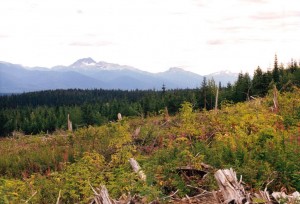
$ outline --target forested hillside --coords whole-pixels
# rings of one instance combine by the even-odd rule
[[[191,103],[185,102],[180,105],[178,114],[170,117],[165,109],[154,117],[146,117],[125,118],[99,126],[91,126],[79,128],[75,132],[58,131],[50,135],[42,133],[35,136],[25,136],[17,134],[12,138],[1,138],[0,143],[0,203],[55,203],[59,197],[60,203],[90,203],[94,194],[91,187],[106,186],[111,197],[117,199],[121,196],[139,195],[142,203],[148,203],[152,201],[159,203],[167,202],[172,194],[176,193],[177,198],[196,195],[202,192],[217,189],[213,174],[216,169],[232,167],[243,177],[243,181],[247,184],[246,188],[254,192],[267,186],[270,191],[279,191],[283,189],[288,193],[300,189],[300,156],[300,90],[294,86],[287,92],[279,92],[275,89],[270,91],[265,98],[258,97],[249,101],[235,104],[225,102],[221,103],[221,110],[201,111],[194,110]],[[129,158],[134,158],[138,161],[146,176],[146,181],[141,180],[137,174],[133,172],[129,163]],[[208,171],[208,175],[203,178],[197,174],[189,175],[180,170],[188,167],[200,171]],[[209,170],[203,169],[202,163],[209,165],[213,168]]]
[[[99,125],[116,119],[116,116],[119,112],[128,117],[135,116],[145,117],[159,114],[167,106],[170,115],[177,113],[181,104],[185,101],[190,102],[195,110],[212,110],[216,105],[216,94],[218,89],[218,107],[223,103],[235,103],[265,96],[270,88],[275,84],[280,91],[288,91],[293,86],[300,86],[300,68],[298,63],[293,60],[285,67],[277,62],[277,57],[275,56],[274,66],[273,70],[264,72],[258,67],[255,71],[252,80],[248,73],[240,73],[236,82],[232,84],[223,85],[213,80],[204,80],[199,83],[199,88],[195,89],[185,89],[169,90],[167,86],[163,85],[161,90],[148,90],[144,91],[138,90],[125,91],[117,90],[103,90],[99,89],[91,90],[81,90],[77,89],[67,90],[52,90],[27,93],[16,95],[10,95],[0,96],[0,136],[9,136],[14,130],[23,132],[26,134],[37,134],[41,132],[46,132],[50,133],[58,129],[66,129],[66,118],[69,113],[75,129],[90,125]]]

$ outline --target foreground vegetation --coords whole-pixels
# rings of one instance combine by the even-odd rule
[[[264,189],[268,183],[268,189],[279,191],[283,189],[288,192],[300,189],[300,90],[294,86],[290,92],[278,93],[278,109],[274,109],[273,92],[269,93],[265,98],[256,98],[248,102],[234,104],[227,102],[221,103],[221,110],[215,111],[201,111],[193,109],[192,103],[186,102],[182,103],[177,115],[170,117],[166,111],[161,111],[159,116],[151,117],[124,118],[115,122],[110,122],[100,126],[91,126],[79,128],[74,132],[57,131],[50,135],[42,134],[35,136],[24,136],[18,133],[12,138],[1,138],[0,143],[0,203],[55,203],[60,190],[62,203],[88,203],[93,195],[90,184],[95,187],[105,184],[112,198],[118,198],[123,194],[138,194],[143,196],[143,202],[157,200],[162,201],[167,195],[178,190],[178,196],[198,194],[198,189],[212,190],[217,188],[211,172],[204,180],[196,176],[189,178],[175,170],[183,166],[189,166],[195,169],[201,169],[201,161],[217,169],[231,167],[243,176],[243,180],[248,184],[247,188],[253,190]],[[131,168],[128,159],[133,157],[138,161],[147,176],[146,182],[141,181]]]

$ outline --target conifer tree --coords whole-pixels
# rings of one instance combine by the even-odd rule
[[[166,87],[164,83],[163,82],[162,89],[162,93],[164,94],[166,90]]]
[[[265,89],[263,73],[260,67],[258,66],[254,73],[254,76],[252,81],[253,87],[253,93],[254,95],[263,96],[264,94],[264,89]]]
[[[204,77],[201,85],[201,94],[203,98],[203,108],[206,109],[207,107],[206,108],[207,100],[207,82],[206,77]],[[201,103],[200,104],[201,106]]]
[[[278,83],[280,78],[280,75],[278,63],[277,54],[275,54],[274,67],[273,71],[272,72],[273,79],[275,83]]]

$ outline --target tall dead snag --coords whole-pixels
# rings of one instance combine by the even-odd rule
[[[68,131],[72,132],[72,122],[70,121],[70,117],[68,113],[67,121]]]
[[[95,195],[95,197],[94,197],[92,202],[90,203],[93,204],[112,204],[115,202],[112,202],[109,196],[107,188],[106,189],[105,185],[101,185],[101,189],[98,189],[99,193],[91,186],[91,183],[90,185]]]
[[[164,113],[164,121],[166,122],[170,122],[170,117],[168,112],[168,108],[166,107],[165,106]]]
[[[276,85],[274,85],[273,90],[273,98],[274,108],[274,112],[278,112],[279,107],[278,98],[278,91],[276,87]]]
[[[134,172],[138,174],[141,180],[146,181],[146,177],[145,173],[141,170],[141,168],[136,160],[132,158],[130,158],[129,161],[132,167]]]
[[[215,177],[222,194],[224,199],[224,203],[230,203],[243,204],[247,202],[247,198],[245,197],[248,197],[245,192],[244,188],[241,183],[241,179],[240,181],[238,181],[236,176],[236,172],[234,172],[232,168],[229,169],[219,170],[215,173]]]
[[[217,88],[216,93],[215,106],[215,111],[219,110],[218,109],[218,100],[219,92],[219,88]]]

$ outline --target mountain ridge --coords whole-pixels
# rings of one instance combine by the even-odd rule
[[[216,82],[220,81],[224,85],[228,82],[233,83],[237,78],[237,74],[234,73],[230,74],[222,72],[219,74],[214,73],[212,74],[203,76],[177,67],[172,67],[163,72],[155,73],[140,70],[136,68],[126,65],[122,65],[100,61],[96,62],[93,58],[87,57],[78,60],[68,66],[60,65],[49,68],[43,67],[26,67],[22,65],[14,64],[7,62],[0,61],[0,93],[15,93],[53,89],[79,88],[86,89],[100,88],[105,89],[120,89],[124,90],[137,89],[156,89],[160,90],[163,84],[165,84],[167,89],[186,88],[196,88],[200,86],[205,76],[208,80],[213,77]]]

